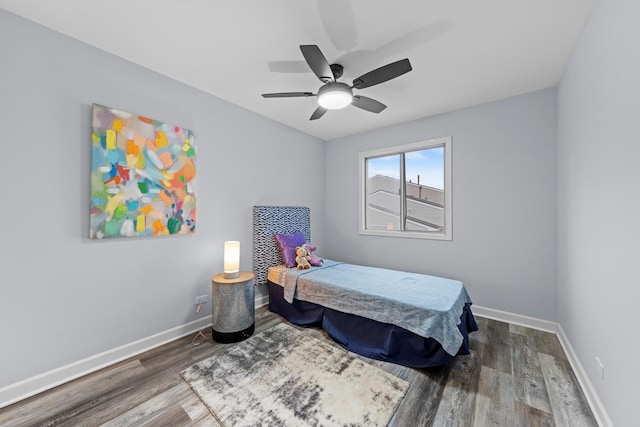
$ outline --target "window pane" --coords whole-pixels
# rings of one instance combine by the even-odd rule
[[[360,202],[359,229],[360,234],[367,235],[443,240],[452,240],[451,184],[451,137],[440,137],[406,144],[381,148],[359,153],[359,198]]]
[[[400,230],[400,155],[395,155],[366,159],[367,180],[366,183],[366,195],[365,228],[371,230]]]
[[[407,201],[407,219],[405,229],[408,231],[441,232],[445,224],[444,220],[445,216],[444,207],[445,194],[444,181],[444,147],[440,146],[423,150],[405,152],[405,189]]]

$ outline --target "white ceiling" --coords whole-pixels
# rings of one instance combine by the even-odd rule
[[[299,130],[324,140],[329,140],[553,86],[558,83],[590,12],[593,0],[306,0],[119,0],[99,1],[77,0],[0,0],[2,8]],[[393,61],[409,57],[414,70],[394,80],[355,92],[382,102],[389,107],[378,115],[350,106],[342,110],[328,112],[319,121],[308,120],[317,105],[317,98],[263,99],[260,93],[306,91],[315,92],[322,84],[305,64],[299,48],[301,44],[317,44],[329,62],[343,64],[345,71],[340,81],[350,83],[358,76]]]

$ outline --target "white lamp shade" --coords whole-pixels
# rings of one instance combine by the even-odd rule
[[[320,88],[318,94],[318,104],[324,108],[329,109],[341,109],[351,104],[353,97],[353,93],[350,87],[344,83],[335,82],[324,85]]]
[[[226,241],[224,244],[224,278],[235,278],[239,277],[240,249],[240,241]]]

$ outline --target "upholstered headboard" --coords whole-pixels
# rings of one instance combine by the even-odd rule
[[[310,211],[309,207],[285,206],[254,206],[253,211],[253,262],[256,286],[267,282],[267,273],[269,268],[285,263],[279,251],[274,235],[302,232],[309,243],[310,241]]]

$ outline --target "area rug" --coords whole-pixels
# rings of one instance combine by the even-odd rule
[[[346,351],[323,342],[286,324],[279,324],[182,371],[182,376],[223,426],[386,426],[408,388],[407,382],[363,361]]]

